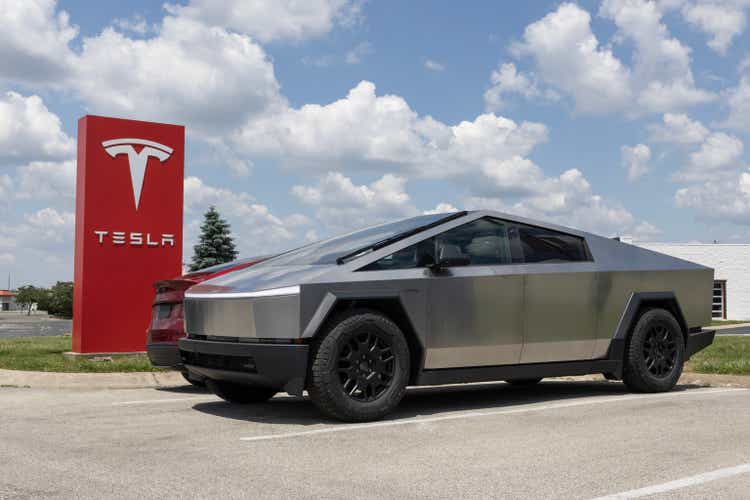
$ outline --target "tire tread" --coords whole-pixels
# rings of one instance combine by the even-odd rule
[[[629,390],[642,393],[667,391],[672,389],[681,375],[684,358],[684,340],[679,324],[671,313],[664,309],[652,308],[643,312],[639,318],[629,338],[626,346],[622,380]],[[671,323],[672,328],[677,332],[678,352],[678,363],[679,367],[675,375],[664,381],[658,381],[651,379],[645,371],[639,367],[639,360],[642,355],[640,351],[642,339],[648,324],[659,319]]]
[[[380,419],[396,407],[405,393],[409,370],[409,359],[408,346],[402,332],[395,323],[378,311],[359,308],[342,313],[335,318],[312,345],[312,361],[309,376],[308,393],[312,401],[324,415],[345,421],[370,421]],[[378,328],[401,338],[406,351],[405,359],[400,360],[400,370],[405,372],[405,380],[385,396],[387,400],[376,400],[377,405],[363,405],[355,410],[350,406],[346,408],[337,402],[335,392],[337,388],[328,369],[332,356],[336,356],[338,339],[346,332],[368,323],[375,323]]]

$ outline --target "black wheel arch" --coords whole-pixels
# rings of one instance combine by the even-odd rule
[[[663,309],[671,313],[679,324],[684,341],[687,345],[689,330],[677,298],[674,292],[636,292],[632,294],[624,310],[609,348],[608,359],[623,360],[628,340],[637,322],[645,311],[656,308]],[[618,373],[616,377],[620,378],[622,374]]]
[[[413,384],[416,380],[424,365],[424,355],[425,351],[423,343],[417,334],[412,320],[398,295],[336,297],[329,293],[320,306],[313,319],[304,331],[303,336],[308,339],[314,339],[328,328],[346,311],[356,309],[371,310],[382,314],[395,323],[403,333],[407,341],[410,355],[410,371],[409,384]]]

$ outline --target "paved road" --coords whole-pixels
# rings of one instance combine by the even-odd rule
[[[750,326],[740,326],[736,327],[729,327],[716,330],[717,335],[750,335]]]
[[[27,316],[17,312],[7,313],[9,312],[0,313],[0,338],[39,336],[58,336],[66,333],[70,333],[72,329],[72,320],[50,318],[45,314]]]
[[[625,492],[636,496],[657,493],[653,498],[749,498],[750,490],[750,390],[683,386],[670,394],[630,395],[617,383],[549,381],[527,390],[500,383],[457,387],[410,389],[398,413],[389,420],[372,424],[342,424],[323,419],[307,400],[280,395],[264,405],[232,406],[194,389],[86,391],[50,391],[0,387],[0,498],[386,498],[593,498]]]

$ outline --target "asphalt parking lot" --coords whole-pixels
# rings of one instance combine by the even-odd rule
[[[45,313],[36,313],[28,316],[19,312],[0,312],[0,338],[43,336],[58,336],[63,335],[72,331],[72,320],[65,319],[51,318]]]
[[[0,388],[0,498],[209,498],[594,498],[626,492],[629,499],[656,493],[652,498],[747,498],[750,494],[750,390],[683,386],[667,394],[633,395],[617,383],[546,381],[533,389],[512,387],[502,383],[411,389],[392,419],[370,424],[343,424],[322,418],[308,401],[284,395],[260,405],[233,406],[191,388],[79,391]]]

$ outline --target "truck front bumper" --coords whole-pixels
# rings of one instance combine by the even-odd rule
[[[269,387],[295,395],[301,395],[304,389],[307,372],[309,346],[305,344],[252,343],[200,340],[187,338],[179,340],[180,355],[183,365],[193,375],[210,379],[263,387]]]

